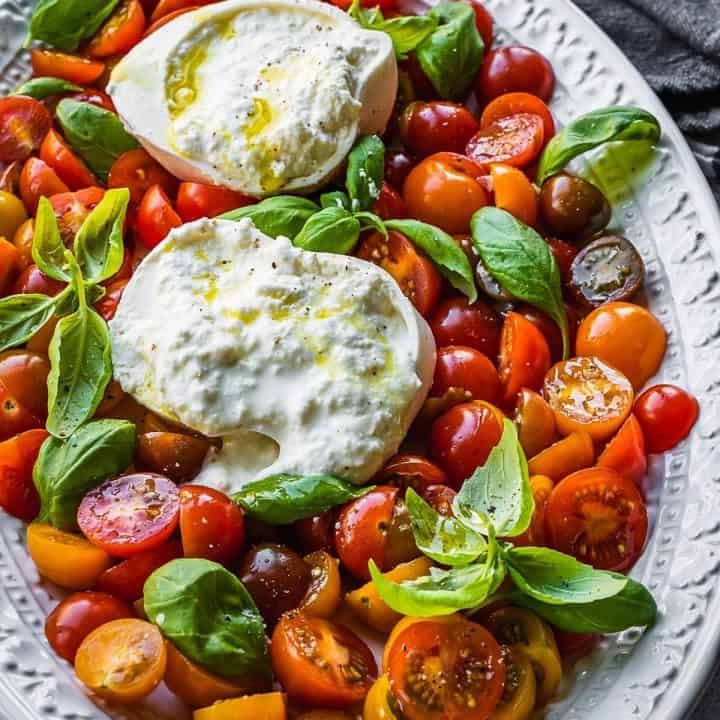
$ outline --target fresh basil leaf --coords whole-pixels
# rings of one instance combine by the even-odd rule
[[[242,487],[232,498],[250,515],[271,525],[283,525],[322,513],[331,508],[364,495],[373,488],[369,486],[359,487],[340,479],[326,475],[309,475],[305,476],[284,474],[278,474],[250,482]]]
[[[145,582],[143,595],[144,609],[149,619],[158,626],[164,636],[169,640],[187,657],[214,674],[235,679],[268,681],[271,675],[268,648],[263,620],[252,598],[238,577],[219,564],[205,559],[182,558],[173,560],[156,570]]]
[[[568,357],[569,349],[568,321],[562,295],[560,275],[557,263],[549,246],[537,232],[520,221],[507,211],[493,207],[483,207],[474,214],[471,221],[471,231],[474,245],[480,255],[487,270],[503,289],[515,298],[531,304],[546,313],[557,323],[562,333],[564,357]]]
[[[504,419],[501,439],[491,451],[485,464],[477,469],[465,482],[453,501],[453,509],[457,518],[478,532],[487,533],[487,520],[491,523],[496,533],[502,537],[514,537],[526,531],[530,523],[534,509],[534,501],[530,485],[526,458],[519,442],[514,424],[510,420]]]
[[[626,586],[617,594],[607,598],[588,603],[574,603],[561,605],[544,603],[522,593],[512,594],[512,603],[527,608],[557,627],[568,632],[598,634],[606,634],[620,632],[632,627],[653,625],[657,616],[657,606],[650,592],[641,584],[628,577]]]
[[[74,245],[75,256],[87,282],[102,282],[118,272],[123,262],[124,256],[123,231],[126,212],[130,198],[130,194],[127,188],[107,190],[100,202],[85,219],[75,238]]]
[[[573,557],[546,547],[515,547],[509,549],[505,556],[511,577],[520,591],[544,603],[559,605],[570,603],[589,603],[616,595],[626,586],[628,578],[621,574],[598,570],[589,565],[579,562]]]
[[[35,99],[41,100],[51,96],[63,93],[76,92],[81,92],[83,88],[60,78],[52,77],[38,77],[29,80],[21,84],[13,91],[12,95],[22,95],[32,97]]]
[[[105,181],[112,165],[119,156],[126,152],[140,147],[139,143],[126,130],[116,114],[93,104],[65,98],[58,104],[56,112],[66,140],[96,175]]]
[[[52,297],[40,294],[19,294],[0,299],[0,351],[23,344],[45,325],[55,312],[60,296]]]
[[[65,257],[66,248],[63,242],[55,213],[49,199],[43,196],[39,202],[36,215],[32,245],[32,256],[35,263],[43,273],[57,280],[66,282],[70,281],[70,274]]]
[[[41,500],[39,520],[64,530],[73,530],[77,528],[76,515],[79,504],[86,493],[109,477],[123,471],[132,463],[135,447],[135,426],[126,420],[104,419],[91,422],[81,427],[66,440],[49,437],[42,446],[33,470],[33,479]]]
[[[220,219],[238,221],[244,218],[250,218],[259,230],[269,236],[274,238],[281,236],[294,240],[311,216],[318,212],[321,208],[310,199],[293,196],[275,196],[264,200],[256,204],[233,210],[219,216]]]
[[[351,210],[356,211],[371,211],[380,194],[384,176],[384,166],[385,146],[381,139],[376,135],[362,137],[358,140],[348,156],[348,166],[346,178],[346,186],[351,202]]]
[[[38,0],[30,20],[28,38],[38,40],[65,51],[75,51],[83,40],[94,36],[120,0]]]
[[[362,231],[367,229],[371,229],[381,233],[386,239],[388,236],[388,231],[384,221],[377,215],[373,213],[363,211],[354,213],[355,218],[359,220]]]
[[[451,284],[455,288],[467,296],[470,302],[475,302],[477,295],[473,271],[465,253],[449,234],[434,226],[417,220],[407,219],[391,219],[383,222],[388,230],[395,230],[405,235],[427,255],[435,264],[441,273]]]
[[[655,144],[659,140],[661,132],[659,122],[655,116],[637,107],[614,106],[596,110],[575,119],[566,126],[549,141],[541,156],[537,176],[537,183],[542,184],[547,178],[563,169],[574,158],[605,143],[621,141],[645,141]]]
[[[320,197],[320,204],[322,208],[333,207],[338,207],[349,211],[351,208],[351,203],[347,194],[343,191],[331,191],[322,194]]]
[[[411,522],[414,538],[418,549],[425,555],[439,563],[452,566],[463,566],[471,563],[487,551],[487,543],[483,537],[454,518],[441,515],[411,488],[406,491],[405,499]]]
[[[445,0],[432,8],[428,16],[438,23],[437,27],[417,48],[417,57],[423,71],[439,94],[443,99],[460,100],[468,93],[481,65],[484,47],[483,42],[476,26],[475,14],[471,6],[463,2],[454,2]]]
[[[309,218],[298,235],[293,240],[294,245],[303,249],[312,251],[345,254],[350,253],[357,243],[360,232],[360,222],[348,211],[339,207],[327,207],[317,212]]]

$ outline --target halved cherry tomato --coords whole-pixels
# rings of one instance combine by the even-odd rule
[[[210,4],[218,0],[160,0],[151,16],[151,22],[155,22],[171,13],[177,12],[181,10],[186,10],[190,7],[198,7]]]
[[[21,272],[27,269],[34,262],[32,256],[32,246],[34,234],[34,218],[29,218],[19,226],[12,239],[12,241],[18,251],[18,255],[17,260],[18,264],[18,268]],[[4,286],[0,280],[0,287]]]
[[[46,107],[40,101],[24,96],[11,96],[0,98],[0,161],[9,163],[13,161],[27,159],[33,152],[39,148],[45,136],[52,126],[52,119]]]
[[[108,622],[124,618],[132,618],[135,614],[132,608],[126,602],[103,592],[84,591],[72,594],[57,605],[47,618],[45,624],[45,633],[49,643],[55,652],[69,662],[74,663],[76,653],[83,640],[96,628]]]
[[[639,484],[647,471],[647,459],[645,449],[645,442],[643,432],[636,417],[632,413],[604,449],[597,461],[598,466],[610,467],[627,479]]]
[[[12,286],[12,293],[17,294],[38,293],[50,296],[55,296],[64,289],[65,285],[61,282],[49,277],[40,271],[36,265],[30,265],[18,276]]]
[[[105,295],[95,304],[95,308],[103,318],[108,322],[114,317],[123,293],[130,279],[122,279],[111,284],[107,287]]]
[[[386,239],[380,232],[374,232],[362,242],[357,252],[358,257],[378,265],[391,274],[395,279],[403,292],[423,316],[429,313],[439,298],[442,283],[441,278],[431,261],[417,251],[412,243],[400,233],[391,231]]]
[[[632,385],[624,375],[597,358],[582,356],[556,363],[547,374],[542,391],[544,397],[554,411],[558,431],[563,435],[578,431],[586,432],[596,441],[606,440],[616,432],[631,412],[634,396]]]
[[[255,199],[243,194],[223,187],[190,182],[182,182],[179,188],[176,203],[177,211],[183,222],[189,222],[204,217],[212,218],[231,210],[255,203]]]
[[[496,357],[499,349],[501,329],[500,318],[490,305],[480,299],[471,305],[467,299],[457,297],[442,301],[428,319],[438,347],[459,345],[473,348],[483,353],[490,358]]]
[[[40,77],[44,76],[57,77],[76,84],[85,85],[91,84],[98,80],[105,70],[105,63],[59,52],[47,50],[33,49],[31,53],[31,62],[34,75]]]
[[[5,440],[18,433],[44,426],[47,415],[47,378],[50,366],[46,356],[24,350],[13,350],[0,353],[0,440]]]
[[[305,556],[304,561],[311,566],[311,580],[300,607],[307,615],[329,618],[334,614],[340,604],[341,594],[341,579],[337,559],[323,551],[318,551]]]
[[[531,523],[527,530],[521,535],[513,538],[513,544],[517,546],[542,546],[546,545],[545,538],[545,514],[547,502],[550,494],[554,486],[553,480],[549,477],[544,475],[533,475],[530,479],[530,484],[535,504],[535,508],[531,519]]]
[[[61,180],[72,190],[99,185],[98,181],[82,160],[70,149],[59,133],[51,129],[46,136],[40,148],[40,159],[53,169]]]
[[[473,348],[455,345],[438,349],[433,385],[429,394],[436,396],[442,396],[452,387],[465,390],[468,395],[468,399],[483,400],[492,403],[497,403],[500,398],[500,380],[496,369],[488,357],[483,353]]]
[[[381,485],[388,485],[400,487],[402,496],[408,487],[412,487],[417,493],[422,494],[431,485],[445,485],[449,482],[446,473],[438,466],[422,456],[402,454],[391,458],[380,472],[374,477],[374,482]]]
[[[0,443],[0,506],[5,512],[26,522],[31,522],[37,515],[40,509],[40,499],[33,481],[33,468],[41,446],[49,434],[43,429],[33,429],[21,433]]]
[[[287,711],[285,697],[281,692],[272,692],[270,693],[256,694],[222,701],[205,708],[197,710],[193,713],[193,720],[237,720],[241,718],[255,718],[265,720],[287,720]]]
[[[373,207],[373,212],[383,219],[403,218],[407,217],[407,208],[404,200],[394,187],[387,182],[383,181],[380,194]]]
[[[552,113],[546,103],[536,95],[525,92],[510,92],[499,96],[487,104],[483,111],[480,122],[480,127],[484,129],[499,119],[511,116],[520,113],[528,113],[540,116],[543,120],[544,134],[544,142],[546,143],[555,135],[555,123]]]
[[[551,64],[544,56],[535,50],[522,46],[507,46],[496,49],[485,55],[480,71],[475,82],[475,91],[479,98],[488,101],[510,92],[524,92],[535,95],[545,102],[549,101],[553,93],[555,85],[555,75]]]
[[[66,245],[71,245],[82,224],[92,210],[100,203],[104,196],[104,189],[97,187],[89,187],[73,192],[61,192],[50,197],[50,202],[53,207],[59,226],[62,238]]]
[[[551,546],[599,569],[618,571],[628,570],[640,556],[647,540],[648,520],[644,501],[636,485],[608,467],[595,467],[571,474],[554,487],[546,507],[546,533]]]
[[[502,434],[502,413],[488,402],[474,401],[457,405],[436,419],[432,426],[430,440],[431,456],[444,468],[451,480],[451,484],[456,490],[480,466],[485,463],[490,452],[499,441]]]
[[[447,485],[430,485],[422,494],[423,499],[431,505],[438,513],[447,517],[451,517],[455,514],[452,508],[452,504],[457,492]]]
[[[551,445],[555,437],[555,425],[554,414],[545,400],[537,393],[527,388],[523,388],[518,395],[514,419],[517,427],[519,441],[527,457],[532,458],[540,452]]]
[[[592,438],[585,432],[575,432],[558,441],[531,458],[528,463],[529,472],[533,475],[545,475],[550,477],[556,482],[572,473],[592,466],[595,460],[595,451]]]
[[[132,603],[142,597],[144,584],[148,577],[157,569],[171,560],[183,557],[182,547],[180,541],[172,540],[155,548],[126,559],[104,571],[98,578],[98,589]]]
[[[168,196],[174,196],[178,188],[178,181],[143,149],[138,149],[125,152],[113,163],[108,176],[108,188],[129,188],[131,195],[131,199],[135,204],[140,204],[146,192],[154,185],[159,185]]]
[[[501,163],[495,163],[490,166],[495,200],[495,206],[509,212],[515,217],[526,224],[532,226],[537,222],[538,212],[538,197],[534,187],[523,172],[512,166]]]
[[[487,720],[500,701],[505,683],[505,667],[499,645],[486,629],[480,625],[464,620],[448,622],[430,619],[410,624],[393,641],[388,654],[388,673],[391,692],[404,718],[408,720]]]
[[[394,708],[395,704],[390,692],[388,675],[381,675],[376,681],[370,689],[366,697],[363,707],[363,720],[398,720],[397,714]]]
[[[20,269],[21,260],[19,251],[15,245],[4,238],[0,236],[0,293],[5,294],[13,281],[16,277]]]
[[[77,517],[79,528],[92,542],[113,556],[130,557],[159,546],[171,536],[178,524],[180,506],[178,490],[174,483],[162,476],[149,473],[133,473],[109,480],[86,494],[80,504]]]
[[[93,58],[103,58],[126,53],[140,41],[144,32],[146,23],[144,11],[139,0],[123,0],[93,38],[87,48],[88,55]]]
[[[457,153],[443,152],[428,156],[412,169],[405,180],[403,188],[403,195],[410,216],[437,226],[451,234],[466,233],[469,229],[470,220],[475,211],[487,205],[489,201],[487,192],[478,181],[484,170],[470,159]]]
[[[539,390],[551,365],[550,351],[547,342],[541,332],[531,323],[519,313],[511,312],[506,316],[501,335],[499,369],[500,378],[503,388],[503,403],[508,406],[514,406],[520,391],[524,388]]]
[[[544,144],[544,129],[543,120],[540,116],[528,113],[520,113],[507,117],[498,119],[474,135],[467,143],[466,154],[483,169],[488,169],[492,163],[503,163],[518,168],[528,167],[538,156]]]
[[[22,161],[16,160],[9,163],[0,173],[0,189],[1,191],[16,195],[19,193],[19,187],[20,175],[22,167]]]
[[[491,716],[490,720],[525,720],[530,717],[532,711],[535,706],[537,691],[537,683],[533,666],[529,658],[518,649],[503,644],[502,649],[506,672],[506,678],[503,693],[499,704]]]
[[[361,702],[377,676],[377,666],[372,653],[365,643],[349,629],[321,618],[311,617],[300,611],[284,614],[273,632],[271,646],[271,656],[273,671],[290,698],[297,703],[332,708],[343,708]]]
[[[146,621],[132,618],[115,620],[104,624],[92,631],[83,641],[77,651],[75,659],[76,674],[86,687],[101,697],[110,700],[125,703],[137,702],[152,692],[162,680],[165,673],[167,657],[165,643],[158,627]]]
[[[194,485],[185,485],[179,490],[180,504],[180,527],[183,549],[185,557],[199,557],[227,565],[241,553],[245,536],[244,514],[239,506],[222,493],[212,488]]]
[[[21,174],[20,186],[21,196],[26,207],[32,215],[36,212],[40,197],[44,196],[49,197],[55,194],[68,192],[68,187],[58,176],[54,170],[39,158],[31,157],[26,161]]]
[[[201,6],[197,3],[190,6],[176,10],[165,15],[157,20],[151,22],[143,37],[146,38],[165,25],[171,22],[180,16],[197,9]]]
[[[409,150],[421,156],[441,152],[463,153],[467,141],[479,130],[479,123],[472,113],[462,104],[439,100],[426,102],[416,101],[407,106],[400,117],[399,126],[402,141]]]
[[[207,439],[180,433],[153,432],[140,434],[138,438],[136,462],[139,468],[167,476],[175,482],[179,483],[191,481],[200,471],[204,459],[210,448],[210,444]]]
[[[28,552],[40,575],[63,588],[73,590],[83,590],[91,588],[95,585],[99,576],[113,563],[109,555],[80,535],[62,531],[45,524],[34,522],[27,527],[27,544]]]
[[[109,95],[105,92],[96,88],[88,87],[81,91],[72,95],[71,98],[79,102],[85,102],[107,110],[114,113],[117,112],[113,102]]]
[[[182,225],[182,220],[173,207],[165,192],[160,185],[156,184],[150,187],[144,195],[140,204],[137,221],[137,228],[140,240],[145,247],[152,249],[165,239],[169,232],[174,228]]]
[[[8,240],[12,240],[19,229],[28,219],[27,213],[22,201],[16,195],[0,190],[0,236]]]
[[[660,453],[671,449],[688,436],[699,415],[699,404],[695,397],[680,388],[666,384],[654,386],[642,393],[636,402],[634,411],[642,429],[648,453]]]

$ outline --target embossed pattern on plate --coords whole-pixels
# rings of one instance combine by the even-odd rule
[[[684,720],[712,667],[720,640],[720,458],[716,438],[720,432],[720,265],[720,215],[708,187],[679,130],[643,80],[607,37],[567,0],[485,0],[506,37],[539,49],[553,61],[559,84],[553,108],[563,123],[578,114],[607,104],[638,104],[658,115],[665,132],[655,162],[644,182],[630,188],[625,180],[634,160],[624,149],[615,147],[592,165],[613,190],[614,222],[637,245],[647,264],[647,301],[671,334],[660,379],[688,387],[701,399],[702,416],[691,438],[666,456],[652,459],[647,487],[653,531],[646,553],[633,574],[651,587],[662,610],[658,624],[644,633],[634,630],[606,639],[595,654],[578,666],[563,698],[546,710],[547,720]],[[126,720],[182,719],[188,715],[159,689],[144,705],[133,709],[97,707],[74,681],[71,668],[49,651],[42,630],[45,613],[58,595],[39,580],[22,542],[22,525],[2,515],[0,519],[0,719],[5,720],[99,720],[109,716]],[[0,0],[0,95],[4,95],[28,74],[27,54],[21,50],[30,0]]]

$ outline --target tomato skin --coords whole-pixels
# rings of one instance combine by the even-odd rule
[[[484,170],[489,169],[492,163],[500,163],[519,168],[526,168],[537,158],[544,144],[544,127],[542,117],[527,113],[521,113],[499,119],[477,132],[468,142],[465,149],[466,154]]]
[[[105,70],[105,63],[59,52],[47,50],[33,49],[31,53],[31,62],[34,76],[44,76],[57,77],[79,85],[89,85],[98,80]]]
[[[406,454],[400,454],[391,458],[380,472],[374,477],[374,482],[380,485],[389,485],[399,487],[403,498],[407,487],[411,487],[422,496],[430,486],[447,485],[448,481],[446,473],[438,466],[422,456]]]
[[[401,188],[407,176],[414,165],[415,161],[410,155],[402,151],[387,151],[385,157],[385,180],[394,188]]]
[[[11,515],[29,523],[36,517],[40,509],[40,499],[33,481],[32,473],[40,448],[49,434],[43,429],[28,430],[0,443],[0,507]]]
[[[0,440],[5,440],[21,432],[44,426],[47,415],[47,378],[50,368],[47,357],[38,353],[21,350],[0,352]]]
[[[86,102],[114,113],[117,112],[113,102],[109,95],[103,91],[93,87],[89,87],[71,96],[71,98],[79,102]]]
[[[447,485],[430,485],[422,495],[423,499],[431,505],[438,513],[447,517],[452,517],[454,513],[452,508],[452,504],[457,492]]]
[[[182,182],[179,187],[176,203],[177,212],[183,222],[189,222],[204,217],[212,218],[234,209],[256,203],[255,199],[232,190],[218,186],[189,182]]]
[[[574,432],[559,440],[530,458],[528,468],[531,475],[547,475],[557,482],[570,474],[591,467],[595,460],[595,450],[592,438],[586,432]]]
[[[89,187],[73,192],[60,192],[49,197],[50,202],[53,207],[64,243],[68,246],[72,246],[74,238],[86,218],[90,213],[103,199],[105,191],[99,187]]]
[[[37,266],[33,264],[28,267],[21,273],[13,284],[11,290],[12,294],[19,294],[38,293],[50,296],[55,296],[65,288],[64,284],[42,273]]]
[[[258,694],[253,694],[221,701],[193,712],[193,720],[235,720],[239,718],[261,718],[265,720],[287,720],[287,711],[285,695],[280,692],[269,692]]]
[[[494,25],[492,16],[479,0],[463,0],[471,5],[474,11],[475,15],[476,26],[484,44],[484,53],[489,52],[493,43],[493,27]]]
[[[699,405],[697,399],[687,392],[673,385],[661,384],[652,387],[643,392],[637,400],[634,411],[645,437],[647,452],[652,453],[660,453],[671,449],[688,436],[699,415]]]
[[[545,144],[555,135],[555,122],[551,111],[545,102],[535,95],[524,92],[510,92],[499,96],[487,104],[483,111],[479,125],[483,129],[500,119],[520,113],[530,113],[541,117],[543,121],[544,137]]]
[[[554,633],[557,643],[559,651],[563,659],[575,660],[588,654],[593,650],[602,636],[594,634],[583,634],[564,631],[554,627]]]
[[[183,10],[187,10],[190,6],[194,7],[204,6],[216,2],[216,0],[161,0],[157,4],[150,18],[153,23],[170,14]]]
[[[403,218],[407,217],[407,209],[404,200],[394,187],[387,182],[383,181],[380,194],[373,207],[373,212],[383,219]]]
[[[69,662],[74,663],[76,652],[84,638],[99,626],[111,621],[123,618],[131,618],[136,615],[126,602],[106,593],[87,591],[75,593],[64,599],[48,616],[45,623],[45,634],[55,653]]]
[[[517,306],[517,312],[520,314],[541,332],[548,344],[552,360],[556,362],[561,360],[563,356],[562,334],[556,322],[547,315],[535,307],[527,304]],[[568,321],[569,343],[572,348],[576,336],[578,324],[578,313],[570,304],[565,304],[566,313]]]
[[[28,211],[33,214],[36,212],[40,197],[45,196],[49,197],[58,193],[64,193],[69,191],[68,187],[58,176],[54,170],[39,158],[31,157],[26,162],[21,173],[20,186],[21,196]]]
[[[144,32],[146,23],[144,11],[139,0],[123,0],[93,38],[87,49],[88,55],[92,58],[103,58],[126,53],[140,41]]]
[[[0,294],[6,294],[9,287],[19,272],[22,260],[20,252],[16,246],[3,237],[0,237]]]
[[[571,267],[574,260],[578,253],[578,248],[567,242],[557,238],[547,238],[546,240],[554,256],[559,268],[561,279],[563,283],[569,283],[571,276]]]
[[[45,136],[52,126],[52,119],[46,107],[39,101],[29,97],[21,96],[0,97],[0,161],[10,163],[14,161],[25,161],[34,151],[39,148]]]
[[[172,229],[182,225],[182,220],[173,207],[163,189],[158,185],[153,185],[147,191],[143,197],[138,211],[137,228],[140,240],[145,247],[152,249],[162,241]]]
[[[616,434],[606,446],[597,461],[598,466],[609,467],[615,470],[625,478],[639,484],[647,471],[647,461],[644,436],[637,418],[631,414]]]
[[[477,350],[463,346],[449,346],[438,349],[433,385],[429,394],[436,396],[441,396],[452,387],[465,389],[470,395],[469,399],[482,400],[495,404],[500,400],[500,380],[496,369],[488,357]]]
[[[522,46],[507,46],[493,50],[485,56],[475,84],[475,90],[479,98],[489,101],[508,92],[525,92],[535,95],[545,102],[549,101],[553,93],[555,85],[555,76],[551,63],[542,55],[533,49]]]
[[[205,457],[210,449],[210,444],[207,439],[179,433],[161,432],[139,434],[136,455],[137,466],[143,469],[163,475],[178,483],[187,482],[193,479],[199,472]]]
[[[201,6],[200,1],[198,3],[190,6],[178,9],[163,16],[156,20],[151,19],[151,23],[145,32],[143,38],[146,38],[165,25],[184,14],[196,10]]]
[[[421,156],[445,151],[449,152],[462,153],[466,144],[479,128],[479,123],[470,111],[461,104],[444,101],[416,101],[407,106],[400,117],[399,126],[402,141],[409,150]]]
[[[481,352],[490,358],[496,357],[499,350],[501,329],[500,318],[490,305],[480,299],[471,305],[466,298],[452,298],[441,302],[429,318],[431,329],[438,347],[458,345],[469,347]]]
[[[159,185],[167,196],[174,196],[178,188],[178,180],[166,170],[143,149],[136,149],[125,152],[113,163],[108,176],[108,188],[129,188],[132,202],[136,204],[140,204],[146,192],[154,185]]]
[[[490,167],[493,184],[495,200],[495,206],[505,210],[524,223],[531,226],[536,225],[538,214],[538,204],[537,193],[525,174],[516,168],[500,163],[495,163]]]
[[[76,190],[91,186],[97,186],[99,182],[81,159],[77,157],[57,131],[51,129],[47,134],[40,148],[40,159],[53,169],[61,180],[72,190]]]
[[[555,421],[553,412],[545,400],[537,393],[527,388],[523,388],[518,395],[514,419],[517,429],[519,441],[527,457],[531,458],[551,445],[555,437]]]
[[[545,515],[547,502],[554,486],[553,480],[547,476],[541,475],[533,475],[530,479],[530,484],[535,504],[535,508],[532,516],[530,525],[524,533],[513,538],[513,544],[517,546],[546,546],[545,529]]]
[[[125,278],[111,284],[107,287],[106,294],[95,304],[95,308],[107,323],[114,317],[123,293],[130,279]]]
[[[323,551],[336,556],[334,533],[336,514],[332,509],[319,515],[296,521],[293,526],[295,537],[299,546],[305,554]]]
[[[13,245],[18,249],[17,268],[21,273],[34,263],[32,256],[32,245],[34,233],[34,218],[29,218],[20,225],[12,238]],[[0,283],[0,285],[4,291],[4,283]]]

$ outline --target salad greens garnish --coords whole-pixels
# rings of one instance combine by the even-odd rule
[[[21,84],[13,91],[12,95],[25,95],[36,99],[41,100],[54,95],[71,92],[80,92],[83,88],[66,80],[53,77],[37,77],[29,80]]]

